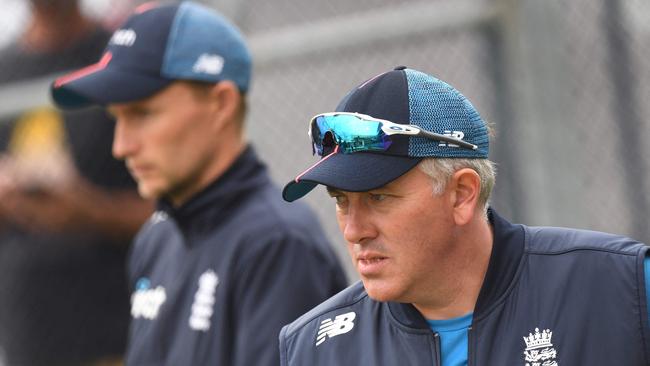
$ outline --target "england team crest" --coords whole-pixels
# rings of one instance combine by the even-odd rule
[[[535,334],[529,333],[529,336],[524,336],[523,338],[526,345],[524,356],[526,362],[525,366],[558,366],[556,359],[557,353],[552,344],[552,331],[546,329],[541,332],[540,333],[539,328],[535,328]]]

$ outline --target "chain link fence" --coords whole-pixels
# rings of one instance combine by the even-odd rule
[[[644,0],[575,0],[570,2],[525,0],[362,0],[358,1],[218,0],[204,1],[234,19],[248,37],[256,63],[249,101],[248,135],[271,168],[274,180],[281,186],[315,161],[306,134],[308,121],[314,114],[332,110],[347,91],[367,78],[402,64],[437,76],[466,94],[487,121],[494,123],[497,135],[490,155],[498,164],[498,179],[491,205],[511,220],[528,224],[567,226],[621,233],[650,243],[650,230],[647,224],[650,207],[650,135],[649,107],[650,87],[650,5]],[[48,103],[44,79],[0,88],[0,115],[13,113],[17,105]],[[317,212],[346,264],[345,246],[334,221],[334,205],[321,188],[306,199]],[[25,12],[14,5],[20,0],[10,0],[15,13],[3,32],[15,35]],[[111,2],[87,2],[86,9],[94,10]],[[124,0],[116,3],[134,5],[140,2]],[[349,266],[350,279],[356,278]]]

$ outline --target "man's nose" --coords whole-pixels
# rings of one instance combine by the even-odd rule
[[[113,156],[117,159],[123,159],[127,157],[133,153],[137,147],[136,140],[133,131],[130,130],[125,122],[119,119],[118,119],[115,124],[113,145],[112,146],[112,152]]]
[[[371,239],[377,236],[377,230],[372,221],[372,215],[362,202],[357,201],[352,203],[350,203],[345,218],[343,229],[343,235],[345,240],[350,243],[354,243],[363,244],[366,240]]]

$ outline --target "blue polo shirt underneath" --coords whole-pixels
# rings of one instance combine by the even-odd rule
[[[467,365],[468,333],[468,329],[472,323],[473,313],[468,314],[460,317],[442,320],[426,320],[434,333],[438,333],[440,341],[441,355],[441,362],[442,366],[462,366]]]

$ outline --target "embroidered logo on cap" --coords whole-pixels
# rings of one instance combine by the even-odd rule
[[[135,42],[137,37],[136,32],[132,29],[119,29],[114,33],[109,42],[109,45],[115,45],[128,47],[132,46]]]
[[[212,75],[216,75],[220,74],[223,69],[224,64],[224,60],[221,56],[214,54],[202,54],[197,60],[193,67],[193,71],[196,73],[203,73]]]
[[[463,140],[465,134],[461,131],[453,131],[445,130],[443,134],[445,136],[451,137],[459,140]],[[437,145],[440,146],[454,147],[458,147],[460,146],[452,143],[442,142],[441,142]]]

